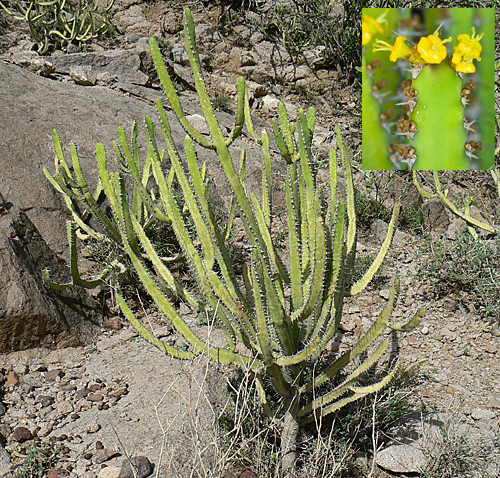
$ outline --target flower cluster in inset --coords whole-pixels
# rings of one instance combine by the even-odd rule
[[[395,62],[399,59],[404,59],[413,65],[440,64],[447,56],[447,52],[445,44],[452,41],[452,37],[441,40],[439,36],[439,32],[435,31],[433,34],[421,38],[418,43],[412,47],[408,46],[405,42],[407,38],[401,35],[397,37],[393,45],[381,40],[375,40],[373,47],[373,51],[390,51],[390,61]],[[475,28],[472,27],[472,37],[467,34],[462,34],[457,37],[457,46],[454,47],[454,52],[451,61],[451,65],[457,72],[466,73],[474,73],[476,70],[473,60],[481,60],[480,55],[482,48],[479,42],[484,34],[475,35]],[[370,19],[378,25],[379,25],[374,19]],[[365,19],[363,19],[363,26],[365,23]],[[364,15],[364,17],[371,18]]]
[[[457,46],[454,47],[454,52],[452,58],[452,62],[456,70],[465,73],[474,73],[476,70],[473,60],[481,61],[480,54],[482,50],[482,46],[479,42],[485,33],[480,34],[476,38],[474,26],[472,28],[472,38],[467,34],[462,34],[457,37]]]

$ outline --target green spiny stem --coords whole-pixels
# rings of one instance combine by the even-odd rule
[[[414,121],[416,130],[414,138],[410,143],[416,150],[415,154],[417,158],[413,166],[415,170],[460,170],[469,169],[470,161],[466,154],[467,131],[464,127],[465,110],[461,100],[462,98],[460,94],[463,88],[463,81],[449,65],[447,60],[435,65],[425,65],[417,78],[413,80],[412,87],[418,91],[418,101],[416,106],[409,116],[410,121]]]
[[[363,169],[370,170],[390,170],[396,168],[389,159],[388,151],[390,142],[389,138],[389,134],[382,126],[380,120],[380,116],[382,112],[380,103],[373,95],[372,89],[373,85],[373,80],[368,76],[365,56],[363,54],[362,75],[362,99],[363,105],[362,114],[363,134],[365,138],[363,143],[365,146],[363,149]]]
[[[124,272],[124,266],[116,261],[116,260],[102,271],[96,279],[89,281],[81,278],[78,268],[78,263],[76,242],[75,223],[70,221],[67,224],[67,230],[68,240],[70,247],[70,258],[72,279],[69,283],[61,284],[57,283],[50,280],[50,274],[48,269],[45,269],[43,273],[43,282],[55,290],[62,291],[76,285],[89,289],[92,289],[103,283],[114,271],[118,269]]]
[[[491,233],[495,234],[499,233],[498,228],[482,222],[470,216],[468,212],[470,204],[467,200],[465,204],[466,210],[464,214],[455,204],[448,199],[448,190],[443,191],[439,179],[438,174],[435,170],[433,174],[435,194],[429,193],[421,187],[418,181],[417,173],[413,171],[413,182],[420,194],[427,199],[431,199],[437,196],[441,202],[450,212],[466,221],[470,226],[477,227]]]

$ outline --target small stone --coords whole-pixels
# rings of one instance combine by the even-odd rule
[[[494,397],[490,397],[486,404],[486,407],[491,408],[500,409],[500,399],[498,399]]]
[[[388,300],[390,296],[390,292],[389,289],[382,289],[384,290],[380,290],[379,295],[385,299]]]
[[[498,349],[497,350],[497,346],[494,344],[489,344],[485,347],[485,351],[488,353],[492,354],[496,354]]]
[[[449,394],[453,395],[456,391],[456,389],[451,386],[447,386],[445,390],[446,393]]]
[[[12,440],[21,443],[32,438],[32,435],[30,430],[24,427],[17,427],[13,432],[11,436]]]
[[[121,455],[117,451],[104,448],[102,449],[98,449],[94,454],[92,458],[93,463],[97,464],[101,464],[114,457]]]
[[[474,420],[489,420],[495,418],[497,414],[497,412],[492,411],[479,408],[475,408],[472,412],[471,415]]]
[[[104,447],[101,441],[96,441],[95,446],[96,450],[100,450],[105,448]]]
[[[95,433],[99,431],[100,427],[101,426],[97,423],[93,422],[94,423],[90,423],[86,428],[87,433]]]
[[[429,328],[427,326],[423,326],[425,327],[422,327],[421,332],[422,335],[428,335],[429,333]]]
[[[58,378],[60,378],[64,377],[64,373],[63,371],[58,369],[55,369],[44,373],[46,380],[50,381],[54,381]]]
[[[122,325],[121,321],[119,317],[114,317],[114,318],[104,321],[103,325],[101,326],[105,329],[110,330],[117,330],[121,329]]]
[[[403,445],[393,445],[379,452],[376,457],[376,464],[383,468],[394,473],[420,473],[422,469],[424,469],[427,464],[427,460],[423,452],[420,448],[411,446],[412,445],[401,444]]]
[[[16,386],[19,382],[19,375],[15,372],[10,372],[7,376],[5,383],[4,382],[4,387],[7,388],[11,386]]]
[[[129,461],[128,458],[122,462],[122,467],[118,478],[132,478],[136,475],[136,478],[144,478],[152,474],[154,467],[146,456],[136,456]],[[130,461],[135,469],[135,475],[132,469]]]
[[[87,388],[83,388],[79,390],[77,390],[76,395],[76,399],[79,400],[88,396],[90,392],[91,391]]]
[[[48,471],[47,471],[45,476],[48,478],[64,478],[69,476],[70,472],[68,470],[62,469],[52,469]]]
[[[95,392],[100,390],[101,389],[101,385],[99,384],[93,384],[88,387],[91,392]]]
[[[446,309],[450,311],[455,311],[457,307],[457,301],[452,299],[445,299],[444,304],[445,309]]]
[[[53,404],[54,402],[54,398],[51,396],[38,396],[37,398],[39,403],[41,404],[42,408],[44,408]]]
[[[87,396],[87,400],[91,402],[97,402],[102,401],[103,397],[104,396],[100,393],[91,393]]]
[[[5,414],[7,410],[5,406],[6,405],[2,405],[4,404],[0,402],[0,416],[1,418]]]
[[[84,459],[89,460],[92,458],[93,454],[89,452],[84,455]]]
[[[71,420],[76,420],[81,417],[80,416],[78,413],[72,413],[70,416]]]
[[[98,478],[117,478],[119,477],[121,472],[121,468],[117,467],[107,467],[102,469],[101,469],[98,475]]]
[[[73,404],[67,401],[61,401],[63,402],[59,402],[56,406],[57,411],[64,415],[67,415],[74,411]]]
[[[47,423],[43,425],[42,425],[40,429],[38,430],[37,435],[38,437],[43,438],[49,435],[51,432],[53,428],[52,424],[51,423]]]

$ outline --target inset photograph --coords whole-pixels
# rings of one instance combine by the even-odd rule
[[[495,52],[494,9],[448,8],[410,8],[406,9],[388,8],[364,8],[362,12],[362,117],[363,170],[486,170],[494,168],[495,124],[494,110]]]

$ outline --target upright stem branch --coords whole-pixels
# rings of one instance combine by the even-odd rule
[[[297,392],[285,401],[285,408],[284,425],[282,434],[281,449],[282,456],[281,461],[281,476],[284,478],[296,478],[296,459],[297,451],[296,449],[299,426],[297,419],[297,415],[299,402],[299,395]]]

